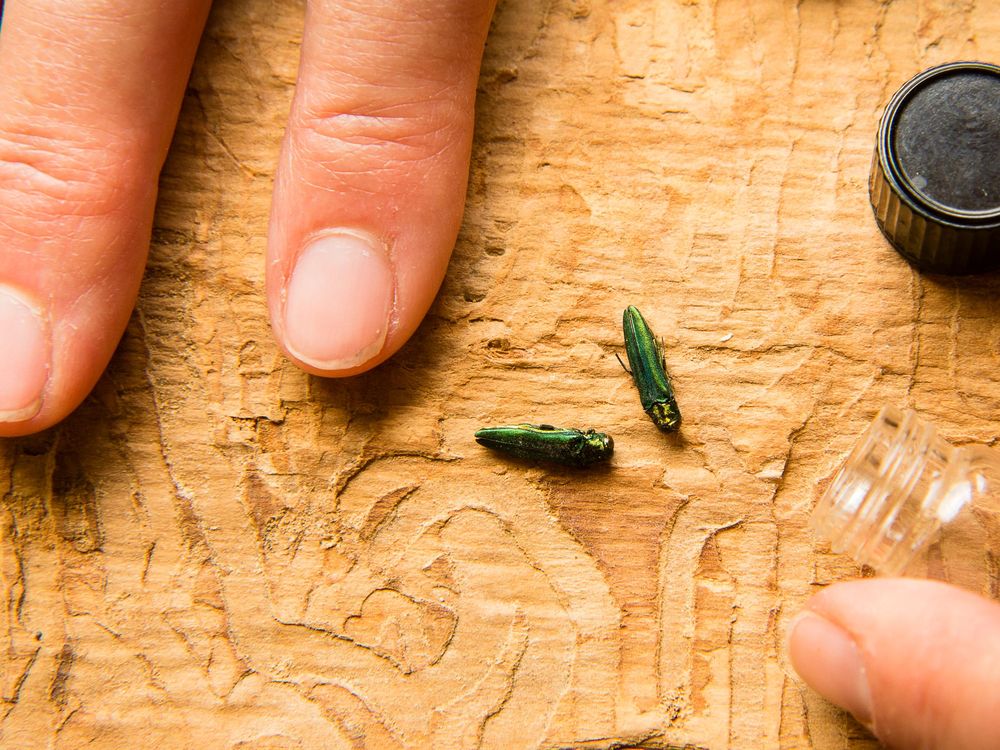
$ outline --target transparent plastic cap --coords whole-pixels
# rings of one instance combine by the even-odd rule
[[[914,412],[886,406],[864,433],[814,510],[811,522],[819,535],[830,541],[833,551],[842,552],[886,575],[901,574],[926,547],[939,538],[942,528],[960,519],[966,544],[982,545],[997,544],[1000,533],[997,491],[1000,484],[1000,456],[984,447],[954,448]]]

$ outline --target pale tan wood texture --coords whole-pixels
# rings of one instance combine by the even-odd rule
[[[263,298],[263,261],[271,176],[295,77],[303,7],[294,0],[221,0],[213,11],[165,171],[148,272],[130,327],[105,377],[77,414],[44,435],[0,443],[3,747],[310,748],[536,747],[871,748],[868,733],[793,679],[782,646],[788,623],[812,590],[860,571],[811,537],[807,513],[855,437],[883,403],[916,407],[959,442],[996,440],[1000,415],[1000,278],[921,278],[888,247],[873,222],[865,188],[878,115],[894,89],[925,66],[955,59],[1000,60],[1000,11],[994,3],[939,0],[625,0],[507,0],[498,9],[483,69],[466,220],[441,294],[415,339],[392,361],[366,376],[330,382],[305,375],[282,359],[270,337]],[[612,467],[583,473],[504,461],[473,443],[477,426],[525,420],[607,429],[618,444]],[[645,417],[619,363],[621,310],[629,303],[640,307],[663,340],[685,421],[679,437],[664,437]],[[961,569],[944,550],[933,571],[996,596],[996,557]]]

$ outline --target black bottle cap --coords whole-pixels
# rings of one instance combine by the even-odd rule
[[[878,226],[900,254],[920,270],[938,273],[963,274],[1000,269],[1000,67],[986,63],[958,62],[930,68],[909,81],[892,97],[881,119],[869,183],[870,197]]]

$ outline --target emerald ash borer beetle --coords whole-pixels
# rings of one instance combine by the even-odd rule
[[[639,392],[641,404],[645,412],[659,429],[665,432],[672,432],[680,429],[681,417],[672,386],[666,371],[662,349],[642,315],[636,307],[630,305],[623,313],[623,328],[626,351],[630,369],[621,364],[632,377]]]
[[[613,453],[614,441],[609,435],[591,429],[584,431],[567,428],[560,428],[545,424],[517,424],[517,425],[482,428],[475,433],[475,440],[482,445],[526,459],[549,461],[580,468],[609,459]]]

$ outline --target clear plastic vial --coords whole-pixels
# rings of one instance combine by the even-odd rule
[[[845,553],[882,574],[899,575],[927,551],[928,546],[946,539],[952,549],[982,558],[983,553],[1000,555],[1000,452],[983,446],[953,447],[912,411],[885,407],[866,430],[818,504],[811,520],[817,533],[830,541],[833,551]]]

